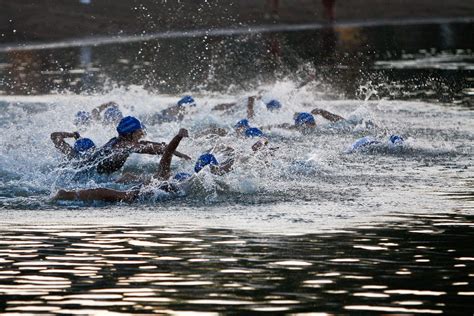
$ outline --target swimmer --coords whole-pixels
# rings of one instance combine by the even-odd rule
[[[149,123],[153,125],[168,122],[179,121],[183,120],[187,112],[190,107],[196,107],[196,102],[192,97],[188,95],[180,99],[176,104],[165,109],[160,112],[150,116],[147,120]]]
[[[75,116],[74,121],[74,125],[79,129],[84,129],[91,125],[94,122],[100,122],[104,125],[117,125],[123,117],[123,115],[119,108],[118,104],[114,102],[108,102],[101,105],[90,112],[84,111],[78,111]],[[103,117],[100,116],[103,111]]]
[[[371,136],[366,136],[356,140],[345,152],[348,153],[352,153],[358,150],[364,149],[370,147],[374,145],[378,145],[382,144],[382,142]],[[387,142],[388,146],[392,148],[401,146],[403,145],[405,140],[402,136],[393,134],[395,135],[390,135]]]
[[[247,119],[243,119],[239,121],[234,125],[234,131],[238,137],[247,138],[261,138],[257,142],[252,145],[252,150],[257,151],[265,147],[268,143],[268,139],[264,135],[264,134],[259,128],[251,127],[249,122]],[[225,129],[217,127],[211,127],[199,133],[199,137],[211,135],[226,136],[229,134],[229,131]]]
[[[346,121],[346,119],[338,115],[322,109],[316,108],[311,111],[311,114],[318,115],[319,115],[328,120],[331,122]]]
[[[88,138],[82,138],[78,132],[53,132],[50,136],[52,141],[57,149],[62,153],[63,153],[68,160],[90,158],[95,151],[96,147],[93,141]],[[76,140],[73,146],[72,146],[64,140],[67,138],[73,138]]]
[[[299,112],[295,113],[293,118],[294,120],[294,124],[283,123],[283,124],[268,126],[264,127],[263,129],[281,128],[286,129],[293,130],[297,130],[304,134],[310,133],[311,132],[316,128],[316,124],[314,116],[310,113],[306,112]]]
[[[119,202],[124,202],[131,203],[139,199],[141,194],[141,189],[134,189],[126,191],[121,191],[104,188],[97,188],[95,189],[88,189],[76,191],[70,191],[60,190],[53,199],[56,200],[69,200],[92,201]],[[158,167],[158,170],[151,180],[144,183],[141,185],[144,186],[150,184],[153,180],[164,181],[169,179],[171,172],[171,163],[173,155],[174,155],[179,144],[184,137],[188,137],[188,131],[185,129],[181,129],[178,133],[163,150],[163,154]],[[167,192],[174,192],[179,189],[176,186],[166,182],[162,182],[157,188]],[[186,176],[181,176],[182,181]]]
[[[256,100],[260,100],[263,98],[260,96],[249,96],[247,99],[247,117],[248,119],[252,119],[254,117],[255,113],[254,107],[255,103]],[[216,105],[213,109],[215,111],[229,111],[239,104],[236,102],[232,102],[234,103],[225,103]],[[278,100],[274,99],[264,103],[266,107],[268,111],[273,111],[281,109],[282,105]]]
[[[92,118],[96,121],[101,121],[103,125],[109,125],[116,126],[120,121],[123,117],[123,115],[119,108],[118,104],[114,102],[110,102],[99,105],[100,106],[92,110],[91,113]],[[101,114],[103,111],[103,116],[101,119]]]
[[[79,111],[75,114],[73,122],[75,126],[79,129],[84,129],[91,125],[93,121],[92,114],[86,111]]]
[[[216,145],[213,149],[209,150],[200,156],[197,161],[194,168],[194,173],[199,173],[204,167],[209,166],[210,172],[216,175],[223,175],[231,171],[235,160],[235,150],[231,147],[223,145]],[[216,155],[221,157],[221,159],[217,159]]]
[[[121,120],[117,127],[118,137],[115,137],[110,140],[96,152],[95,157],[98,161],[97,168],[97,172],[101,174],[109,174],[121,169],[130,155],[131,153],[158,155],[163,155],[166,145],[165,143],[159,143],[139,140],[145,136],[145,132],[143,126],[139,120],[134,117],[128,116]],[[189,160],[191,159],[188,155],[173,151],[176,156]]]

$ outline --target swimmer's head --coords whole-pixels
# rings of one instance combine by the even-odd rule
[[[178,106],[196,106],[196,102],[195,101],[191,96],[187,95],[180,99],[177,103]]]
[[[310,128],[314,128],[316,125],[316,123],[313,115],[309,113],[305,112],[302,112],[295,114],[294,118],[296,127],[305,129]]]
[[[113,125],[118,124],[123,117],[122,113],[116,105],[112,105],[105,110],[103,116],[103,123],[107,125]]]
[[[245,136],[248,137],[262,137],[264,135],[262,131],[258,128],[248,128],[245,132]]]
[[[389,138],[389,142],[394,145],[402,145],[404,141],[404,138],[402,136],[398,135],[391,135]]]
[[[144,127],[141,123],[137,118],[131,116],[127,116],[120,120],[120,121],[117,127],[117,131],[120,136],[128,136],[133,134],[137,134],[137,138],[141,138],[145,133],[144,132]]]
[[[95,145],[93,141],[91,139],[87,138],[80,138],[75,142],[73,147],[75,152],[80,155],[85,154],[89,151],[93,149],[95,149]]]
[[[209,165],[214,166],[219,164],[216,158],[213,154],[207,153],[200,156],[197,161],[194,169],[196,173],[200,172],[205,166]]]
[[[265,104],[267,108],[267,109],[271,111],[276,110],[277,110],[281,109],[282,105],[278,100],[274,99]]]
[[[249,121],[247,119],[243,119],[239,121],[234,125],[234,128],[238,129],[239,128],[250,128]]]
[[[247,119],[243,119],[239,121],[234,125],[234,128],[237,134],[241,136],[245,134],[245,131],[249,128],[250,128],[249,122]]]
[[[299,126],[304,125],[316,125],[315,120],[313,115],[309,113],[305,112],[299,112],[301,113],[297,113],[294,118],[295,121],[295,125]]]
[[[179,182],[182,182],[190,178],[192,175],[188,173],[184,172],[180,172],[175,175],[173,179]]]
[[[86,111],[79,111],[75,114],[74,121],[74,125],[76,125],[78,127],[86,126],[90,125],[92,121],[92,117],[90,113]]]

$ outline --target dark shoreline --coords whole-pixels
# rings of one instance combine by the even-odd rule
[[[173,1],[161,1],[143,0],[139,1],[109,0],[91,0],[91,4],[82,4],[79,0],[66,3],[59,0],[44,0],[33,3],[18,3],[7,0],[0,0],[0,43],[45,42],[85,37],[147,34],[175,30],[187,30],[211,28],[224,28],[280,24],[326,23],[331,19],[328,6],[324,7],[321,0],[281,0],[277,11],[271,5],[272,1],[260,0],[250,0],[232,1],[216,0],[211,3],[202,1],[187,0]],[[443,1],[439,0],[419,0],[415,1],[399,0],[349,0],[341,1],[335,0],[334,5],[334,22],[339,23],[357,21],[391,19],[389,20],[402,20],[416,18],[423,19],[451,17],[468,17],[474,15],[474,3],[462,0]]]

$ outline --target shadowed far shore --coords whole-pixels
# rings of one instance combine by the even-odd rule
[[[30,2],[16,2],[8,0],[0,0],[0,43],[16,43],[36,41],[54,41],[80,37],[130,35],[145,35],[150,33],[183,30],[222,28],[279,24],[325,23],[329,22],[344,23],[353,21],[406,19],[421,18],[419,19],[474,16],[474,2],[462,0],[443,1],[439,0],[276,0],[249,0],[231,1],[225,0],[207,1],[185,0],[139,0],[79,0],[75,1],[45,0]]]

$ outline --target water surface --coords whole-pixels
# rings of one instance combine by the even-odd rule
[[[474,136],[472,40],[464,35],[472,32],[472,23],[448,23],[432,25],[325,28],[314,30],[167,38],[139,41],[104,43],[97,39],[95,44],[4,49],[0,54],[0,312],[62,314],[136,313],[233,312],[302,313],[306,312],[357,313],[462,314],[473,310],[473,145]],[[115,178],[77,178],[73,170],[61,166],[61,157],[50,142],[49,133],[61,130],[74,131],[73,114],[112,100],[118,102],[125,115],[134,115],[146,121],[147,116],[173,104],[184,94],[192,94],[199,105],[181,122],[147,126],[149,140],[169,141],[181,126],[189,129],[192,137],[183,141],[179,149],[195,158],[218,142],[234,146],[240,156],[233,172],[221,178],[204,171],[190,191],[179,197],[161,194],[134,204],[58,202],[51,199],[57,190],[105,187],[125,190],[129,187],[114,183]],[[203,128],[213,125],[229,129],[247,113],[243,107],[229,114],[211,111],[217,103],[237,101],[243,104],[247,96],[261,92],[264,102],[276,97],[284,104],[280,112],[269,112],[258,102],[252,125],[261,126],[292,122],[293,113],[319,107],[340,114],[349,121],[335,125],[317,117],[317,131],[308,135],[282,129],[266,130],[273,150],[254,155],[249,149],[253,142],[231,136],[194,138]],[[160,157],[132,156],[124,170],[150,174],[155,170]],[[115,129],[96,124],[80,132],[101,145],[116,134]],[[381,140],[381,145],[350,154],[345,152],[355,139],[369,135]],[[174,159],[172,172],[191,171],[194,163]],[[390,134],[404,135],[405,144],[396,148],[386,143]]]

